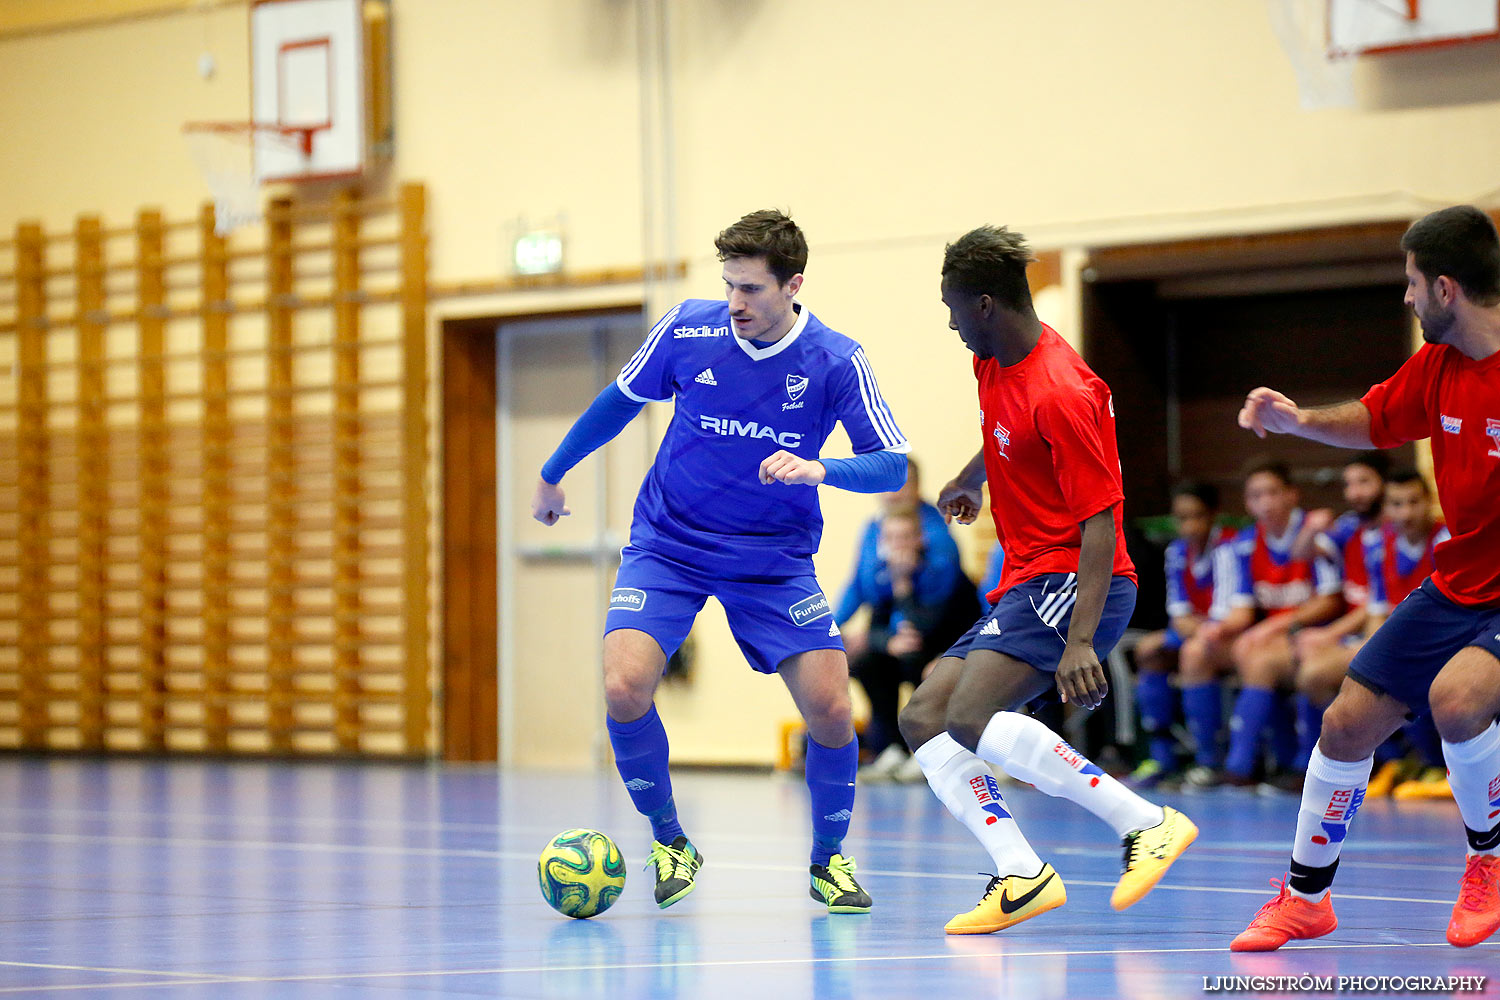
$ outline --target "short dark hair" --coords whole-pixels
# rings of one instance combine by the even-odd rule
[[[769,269],[780,285],[784,285],[794,276],[805,271],[808,255],[808,247],[802,231],[788,215],[776,209],[766,209],[748,214],[718,234],[715,244],[720,261],[736,258],[764,258]]]
[[[1406,466],[1394,470],[1387,479],[1388,484],[1406,485],[1417,482],[1422,488],[1424,494],[1431,492],[1426,478],[1414,467]]]
[[[1281,481],[1284,485],[1289,487],[1293,485],[1290,469],[1285,462],[1267,457],[1262,457],[1253,460],[1246,464],[1243,474],[1243,479],[1247,481],[1256,474],[1264,473],[1272,475]]]
[[[1205,481],[1195,480],[1185,480],[1176,484],[1172,491],[1172,497],[1188,496],[1198,499],[1209,511],[1217,511],[1220,507],[1220,490],[1213,484]]]
[[[1414,222],[1406,231],[1401,240],[1402,251],[1413,255],[1415,267],[1431,282],[1446,275],[1456,282],[1469,300],[1480,306],[1500,305],[1500,236],[1492,219],[1477,207],[1462,205],[1435,211]]]
[[[942,273],[951,286],[971,295],[989,294],[1014,311],[1025,313],[1032,311],[1032,300],[1026,276],[1027,265],[1036,259],[1024,237],[1003,227],[985,225],[972,230],[946,246]]]
[[[1347,461],[1344,465],[1360,465],[1368,468],[1384,480],[1388,480],[1390,472],[1390,462],[1389,455],[1381,450],[1366,450],[1356,454]]]

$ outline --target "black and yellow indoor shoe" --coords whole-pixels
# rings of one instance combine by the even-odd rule
[[[973,910],[954,916],[945,927],[946,933],[952,935],[993,933],[1061,906],[1066,902],[1065,886],[1051,865],[1045,863],[1039,873],[1029,877],[1018,875],[992,876],[983,897]]]
[[[1111,897],[1111,905],[1117,911],[1126,909],[1144,897],[1157,883],[1172,864],[1198,836],[1198,828],[1185,815],[1170,807],[1163,807],[1164,819],[1155,826],[1128,834],[1123,839],[1122,875]]]
[[[825,904],[830,913],[868,913],[872,906],[871,897],[859,884],[853,876],[857,864],[852,857],[835,854],[826,866],[817,864],[810,865],[810,894],[812,898]]]
[[[703,855],[683,836],[677,836],[670,846],[654,841],[646,866],[655,868],[655,900],[660,908],[665,908],[680,900],[693,891],[695,884],[695,877],[703,862]]]

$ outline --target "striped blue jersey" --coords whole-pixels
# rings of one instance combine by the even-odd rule
[[[781,577],[811,572],[810,559],[820,543],[822,520],[816,488],[759,482],[760,462],[782,448],[806,459],[817,459],[836,422],[842,422],[857,455],[886,449],[904,454],[910,448],[881,395],[861,345],[827,327],[800,304],[792,331],[773,344],[762,348],[733,334],[726,300],[686,300],[672,309],[658,322],[618,376],[617,385],[628,397],[642,402],[674,400],[674,415],[636,499],[631,544],[725,579]]]

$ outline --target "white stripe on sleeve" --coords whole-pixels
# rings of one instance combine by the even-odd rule
[[[872,370],[861,348],[852,355],[851,361],[854,366],[861,395],[868,419],[884,446],[884,450],[906,454],[910,449],[909,444],[897,426],[889,408],[881,395]]]
[[[617,383],[626,394],[637,401],[656,401],[646,400],[632,392],[629,387],[629,382],[639,373],[654,351],[665,333],[677,316],[681,308],[680,303],[667,313],[650,332],[645,340],[621,370]]]

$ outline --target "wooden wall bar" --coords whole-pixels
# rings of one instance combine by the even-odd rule
[[[428,757],[433,750],[429,649],[425,192],[409,184],[395,201],[364,201],[349,192],[320,203],[273,202],[264,227],[226,239],[214,234],[212,205],[191,220],[171,221],[150,210],[114,231],[92,216],[60,235],[27,223],[1,244],[0,299],[9,312],[0,317],[0,748]]]

